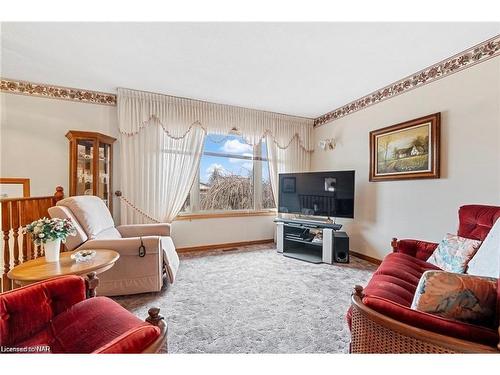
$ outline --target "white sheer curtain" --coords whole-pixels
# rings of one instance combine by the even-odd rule
[[[310,155],[313,150],[313,120],[305,118],[243,108],[120,88],[118,92],[118,118],[120,130],[121,156],[122,162],[121,185],[122,190],[121,205],[122,223],[171,222],[180,211],[192,185],[198,170],[205,135],[210,133],[222,135],[239,134],[251,145],[255,145],[266,138],[269,151],[271,182],[274,195],[277,197],[278,172],[307,171],[310,167]]]
[[[198,169],[205,133],[201,127],[197,126],[192,127],[185,137],[179,139],[171,138],[163,131],[162,127],[153,125],[145,128],[139,133],[133,137],[125,135],[121,137],[122,183],[122,192],[121,219],[123,223],[171,222],[177,215],[181,209],[188,195]]]
[[[310,171],[311,156],[311,152],[300,146],[297,138],[294,138],[288,148],[281,148],[271,137],[267,137],[266,141],[268,149],[268,153],[270,177],[271,186],[276,204],[278,204],[278,197],[279,193],[278,188],[279,181],[278,174],[282,173],[305,172]]]

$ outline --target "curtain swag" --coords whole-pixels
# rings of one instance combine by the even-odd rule
[[[168,137],[179,140],[187,136],[195,126],[199,126],[208,134],[226,135],[231,134],[237,134],[243,137],[248,144],[253,145],[257,144],[263,139],[272,140],[279,149],[286,149],[291,145],[294,139],[297,139],[299,147],[308,152],[312,152],[314,148],[312,132],[313,132],[313,119],[303,118],[227,105],[218,104],[183,98],[134,90],[118,88],[118,117],[121,134],[125,136],[134,136],[150,125],[159,125]]]

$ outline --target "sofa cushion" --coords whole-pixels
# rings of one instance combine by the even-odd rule
[[[110,299],[105,297],[96,297],[78,303],[68,310],[55,317],[47,327],[23,341],[16,343],[17,348],[37,349],[41,353],[46,347],[50,353],[140,353],[156,339],[160,333],[159,328],[142,321]]]
[[[456,235],[448,233],[445,237],[439,244],[437,248],[426,262],[433,264],[446,271],[460,273],[464,273],[468,263],[472,258],[481,244],[481,241],[466,238]]]
[[[442,271],[426,271],[422,276],[417,288],[411,307],[413,309],[456,320],[492,328],[496,328],[497,278],[492,278],[473,276]]]
[[[73,196],[57,202],[57,206],[62,206],[66,207],[71,211],[90,239],[95,239],[98,234],[107,229],[115,227],[114,222],[109,210],[103,201],[99,197],[93,196]]]
[[[391,253],[385,257],[383,261],[372,277],[368,284],[364,290],[364,295],[372,295],[390,300],[398,303],[407,307],[411,306],[416,289],[420,279],[423,273],[428,270],[439,270],[439,267],[418,259],[406,254],[400,253]]]
[[[27,339],[23,341],[19,342],[15,344],[15,348],[20,351],[17,353],[38,353],[42,354],[53,353],[49,344],[53,339],[53,334],[49,325],[41,331],[38,332]]]
[[[390,253],[385,257],[383,261],[375,272],[367,285],[364,289],[364,296],[374,296],[386,299],[410,308],[420,278],[425,271],[430,270],[439,270],[439,268],[424,261],[407,254],[401,253]],[[346,316],[349,327],[351,326],[351,307],[347,312]]]
[[[160,329],[141,320],[107,297],[94,297],[81,302],[54,318],[51,324],[53,335],[49,344],[53,353],[82,353],[103,352],[140,353],[160,335]]]

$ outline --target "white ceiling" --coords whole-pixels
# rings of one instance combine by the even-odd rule
[[[1,77],[115,93],[116,87],[126,87],[222,103],[309,117],[316,117],[496,35],[500,33],[500,23],[1,23]]]

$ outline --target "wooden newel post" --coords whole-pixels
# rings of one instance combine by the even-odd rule
[[[353,294],[361,299],[364,297],[363,288],[362,286],[358,285],[357,284],[354,288]]]
[[[153,307],[148,310],[148,317],[144,320],[148,323],[159,328],[160,330],[160,335],[150,346],[146,352],[151,353],[155,353],[162,349],[166,352],[168,352],[167,339],[167,325],[165,321],[163,316],[159,314],[161,308]]]
[[[99,281],[99,280],[96,275],[96,272],[90,272],[87,276],[86,281],[85,279],[86,284],[87,294],[87,298],[92,298],[96,296],[96,288],[98,287]]]
[[[64,190],[62,186],[57,186],[56,188],[56,192],[54,194],[54,199],[56,203],[64,198]]]
[[[163,316],[159,314],[160,310],[160,308],[155,307],[148,309],[148,316],[145,321],[155,326],[160,326],[161,322],[162,323],[164,324],[163,320],[164,318]]]
[[[398,246],[398,242],[397,238],[392,238],[391,245],[391,246],[393,250],[393,252],[397,252]]]

